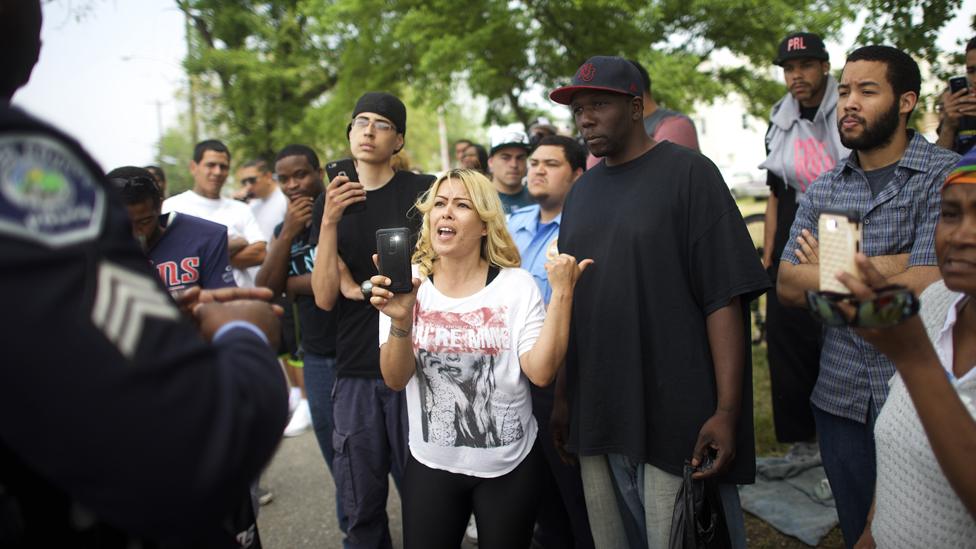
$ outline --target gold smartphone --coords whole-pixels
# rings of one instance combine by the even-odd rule
[[[858,215],[854,212],[835,210],[824,210],[820,215],[818,223],[819,243],[819,259],[820,263],[819,276],[820,290],[841,293],[849,293],[849,289],[836,279],[836,274],[841,271],[847,272],[860,279],[860,275],[855,263],[855,254],[860,251],[861,239],[861,228]]]

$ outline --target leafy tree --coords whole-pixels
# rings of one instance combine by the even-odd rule
[[[768,70],[781,37],[793,30],[811,30],[832,38],[864,16],[858,43],[883,42],[901,47],[937,66],[942,57],[934,42],[941,28],[959,10],[959,0],[471,0],[174,0],[193,22],[197,37],[186,62],[189,71],[219,83],[222,97],[211,115],[249,152],[267,154],[285,142],[297,140],[313,143],[328,154],[342,154],[345,148],[345,126],[355,98],[366,90],[387,90],[409,98],[412,119],[424,124],[409,123],[408,150],[416,145],[425,168],[437,167],[434,143],[420,132],[432,131],[434,115],[440,107],[448,119],[481,122],[458,110],[457,89],[464,87],[488,102],[483,122],[527,122],[552,107],[545,92],[568,81],[579,64],[593,54],[623,55],[643,62],[654,79],[654,95],[662,104],[690,112],[697,101],[709,102],[735,92],[745,97],[751,114],[763,117],[784,89]],[[742,61],[742,66],[719,68],[715,58],[731,56]]]

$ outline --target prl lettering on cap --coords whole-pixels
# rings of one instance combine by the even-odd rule
[[[802,50],[806,49],[802,36],[798,36],[789,39],[787,47],[787,51]]]

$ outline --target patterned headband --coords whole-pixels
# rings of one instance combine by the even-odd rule
[[[976,184],[976,146],[965,155],[961,159],[955,166],[949,174],[943,186],[943,190],[948,185],[965,183]]]

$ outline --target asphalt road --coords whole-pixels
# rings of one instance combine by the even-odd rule
[[[262,478],[261,485],[273,492],[274,498],[272,502],[262,507],[258,518],[259,530],[264,549],[297,549],[304,548],[327,549],[342,549],[342,534],[338,527],[335,511],[334,483],[311,430],[299,436],[283,439],[277,453]],[[402,527],[399,496],[391,480],[387,509],[394,548],[402,549]],[[477,546],[465,542],[462,548],[473,548]]]

